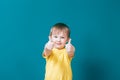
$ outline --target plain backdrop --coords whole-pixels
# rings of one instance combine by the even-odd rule
[[[120,1],[118,0],[1,0],[0,3],[0,80],[42,80],[44,79],[45,69],[45,61],[42,57],[42,53],[44,46],[44,45],[48,40],[49,31],[52,25],[53,25],[58,22],[62,22],[67,24],[70,27],[71,31],[71,35],[72,43],[76,48],[75,56],[74,57],[72,61],[73,79],[74,80],[120,80]]]

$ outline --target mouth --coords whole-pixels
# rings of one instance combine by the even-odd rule
[[[56,43],[57,45],[61,45],[61,43]]]

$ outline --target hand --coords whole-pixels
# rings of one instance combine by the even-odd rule
[[[54,44],[51,39],[49,35],[49,41],[46,43],[45,48],[49,49],[47,50],[52,50],[54,46]]]
[[[71,43],[71,39],[69,39],[69,40],[65,47],[68,53],[72,53],[70,52],[74,53],[75,49],[73,45]]]

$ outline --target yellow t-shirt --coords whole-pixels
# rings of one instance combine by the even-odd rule
[[[46,57],[46,67],[45,80],[72,80],[72,76],[71,63],[71,59],[68,55],[68,53],[67,53],[65,48],[60,50],[59,49],[55,49],[55,47],[52,51],[51,55],[47,57],[44,56],[45,59]]]

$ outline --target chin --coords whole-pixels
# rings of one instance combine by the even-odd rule
[[[56,46],[57,49],[63,49],[65,47]]]

